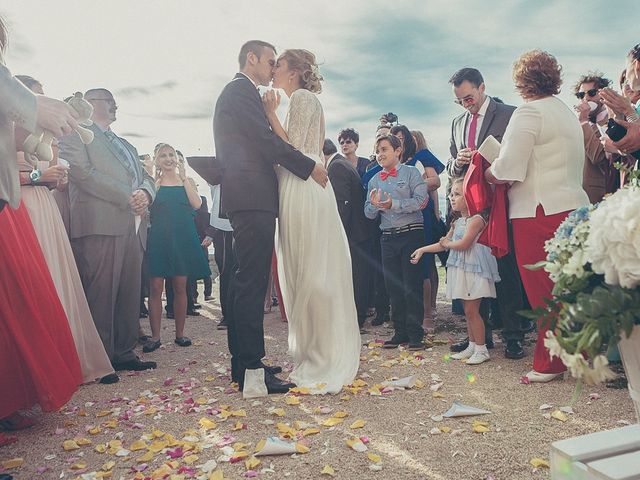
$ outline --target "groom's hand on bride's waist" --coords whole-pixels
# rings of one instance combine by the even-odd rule
[[[325,188],[328,181],[328,177],[327,170],[321,164],[317,163],[311,173],[311,177],[322,187]]]

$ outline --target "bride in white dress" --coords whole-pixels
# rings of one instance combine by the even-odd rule
[[[276,169],[279,185],[279,212],[277,245],[278,271],[285,308],[289,324],[289,350],[295,365],[289,379],[301,387],[309,387],[313,393],[339,393],[343,385],[352,383],[358,371],[361,343],[353,290],[350,255],[347,240],[337,208],[335,196],[330,183],[324,189],[315,182],[302,180],[278,165]],[[315,94],[321,91],[321,80],[313,54],[305,50],[287,50],[280,56],[274,69],[273,88],[282,88],[290,99],[284,127],[280,123],[275,112],[280,100],[280,95],[273,91],[266,92],[263,98],[266,113],[273,130],[286,141],[312,159],[323,164],[324,118],[322,107]]]

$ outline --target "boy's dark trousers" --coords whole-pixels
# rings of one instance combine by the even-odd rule
[[[412,343],[421,343],[424,335],[422,324],[424,311],[423,302],[423,268],[420,262],[414,265],[410,262],[411,254],[424,244],[424,230],[413,230],[400,233],[383,233],[380,240],[385,283],[390,300],[395,330],[395,335],[398,339]]]

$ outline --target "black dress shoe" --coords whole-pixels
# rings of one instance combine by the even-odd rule
[[[148,361],[142,361],[137,357],[136,359],[125,362],[113,363],[114,370],[119,371],[127,370],[134,371],[141,371],[151,369],[155,369],[157,366],[156,362]]]
[[[216,328],[218,329],[216,330],[226,330],[228,327],[228,325],[226,321],[223,316],[223,318],[218,324]]]
[[[280,379],[272,374],[265,371],[265,384],[267,388],[268,394],[276,394],[287,393],[291,388],[295,388],[297,386],[293,383],[287,382]]]
[[[191,309],[187,309],[187,312],[186,312],[188,316],[199,316],[199,312],[196,309],[192,308]]]
[[[278,366],[271,366],[263,364],[262,363],[262,368],[264,368],[265,372],[266,372],[273,375],[278,374],[282,372],[282,367]]]
[[[99,382],[101,384],[112,384],[117,383],[120,379],[118,375],[114,373],[105,376],[100,379]]]
[[[143,347],[143,352],[148,353],[152,352],[158,349],[161,345],[161,341],[159,340],[155,341],[151,339],[149,339],[145,344]]]
[[[468,347],[469,343],[469,339],[467,336],[465,339],[459,342],[454,343],[450,345],[450,351],[455,352],[461,352],[465,350]]]
[[[494,343],[491,335],[485,337],[485,344],[488,350],[489,349],[493,349],[494,347]]]
[[[525,353],[522,341],[518,340],[508,340],[505,350],[505,357],[511,359],[520,359],[524,357]]]

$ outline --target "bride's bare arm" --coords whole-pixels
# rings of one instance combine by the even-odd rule
[[[289,142],[288,136],[276,114],[276,110],[280,103],[280,94],[272,89],[264,93],[262,97],[263,106],[264,106],[267,118],[273,131],[281,138],[285,141]]]

